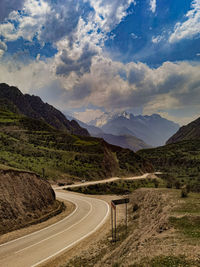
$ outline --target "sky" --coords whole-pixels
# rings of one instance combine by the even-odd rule
[[[92,120],[106,112],[120,112],[125,110],[136,114],[150,115],[155,113],[183,125],[200,116],[200,0],[43,0],[0,0],[0,81],[16,86],[23,92],[40,96],[42,100],[51,104],[67,114],[71,115],[85,122]]]

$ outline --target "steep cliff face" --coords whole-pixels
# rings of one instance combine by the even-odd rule
[[[12,170],[0,170],[0,234],[19,228],[31,222],[40,218],[51,211],[56,208],[55,194],[49,183],[36,175],[36,174],[27,172],[23,172]]]

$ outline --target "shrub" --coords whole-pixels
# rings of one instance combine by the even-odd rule
[[[154,180],[154,184],[155,188],[158,188],[159,184],[159,182],[156,178],[156,180]]]
[[[175,185],[174,183],[176,189],[180,189],[181,185],[182,184],[178,181],[175,181]]]
[[[186,188],[182,188],[181,193],[181,197],[184,198],[188,197],[188,193]]]
[[[167,188],[172,188],[172,183],[171,182],[167,182],[166,187]]]

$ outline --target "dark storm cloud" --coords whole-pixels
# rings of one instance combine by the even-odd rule
[[[23,7],[24,1],[25,0],[0,0],[0,23],[4,21],[12,11],[21,9]]]
[[[85,73],[89,73],[92,62],[92,59],[97,53],[89,48],[89,45],[87,45],[83,48],[81,56],[76,60],[70,59],[66,50],[63,50],[63,51],[60,57],[61,61],[61,63],[57,66],[56,73],[58,75],[69,76],[70,73],[73,72],[80,76],[84,74]]]
[[[128,75],[128,80],[129,84],[139,84],[142,80],[143,82],[143,80],[145,76],[145,71],[140,69],[134,68],[136,69],[131,69]]]

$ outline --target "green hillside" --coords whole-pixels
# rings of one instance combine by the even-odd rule
[[[157,171],[165,172],[162,177],[171,180],[172,183],[176,180],[183,184],[188,183],[192,187],[193,191],[200,191],[200,140],[190,140],[172,144],[171,144],[156,148],[143,150],[140,150],[137,154],[143,157],[151,162]]]
[[[167,144],[175,143],[180,142],[186,140],[200,140],[200,118],[198,118],[187,125],[180,128],[166,143]]]
[[[2,101],[0,103],[0,164],[7,165],[16,168],[28,170],[35,172],[42,175],[44,171],[45,177],[54,179],[59,178],[72,178],[99,179],[116,175],[122,175],[137,174],[153,170],[151,164],[144,160],[139,156],[133,152],[127,149],[122,149],[118,147],[110,145],[101,139],[83,136],[72,135],[54,128],[42,120],[36,120],[14,112],[15,107],[9,103]]]

